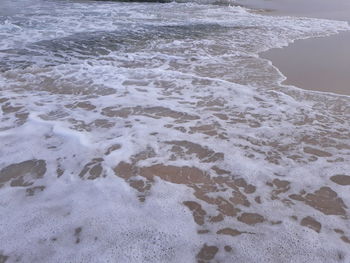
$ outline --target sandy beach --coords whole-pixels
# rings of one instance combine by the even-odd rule
[[[303,40],[298,40],[286,47],[273,49],[260,54],[261,57],[272,61],[273,65],[277,67],[287,78],[282,84],[293,85],[305,89],[317,91],[337,93],[338,94],[350,95],[350,32],[341,32],[340,34],[319,38],[314,38]],[[262,9],[264,14],[289,16],[308,17],[337,20],[346,21],[350,22],[350,2],[345,0],[327,1],[323,0],[301,1],[283,0],[279,1],[249,0],[243,0],[238,2],[251,8]]]
[[[204,263],[227,262],[258,263],[329,263],[350,262],[350,173],[350,97],[307,90],[304,86],[313,71],[320,78],[335,71],[346,76],[345,41],[339,33],[350,29],[349,23],[343,21],[298,17],[327,10],[338,17],[345,15],[347,3],[329,5],[323,0],[318,0],[297,8],[297,2],[269,1],[250,7],[270,9],[256,11],[235,5],[230,1],[198,1],[159,3],[105,1],[45,0],[2,0],[0,17],[0,263],[47,263],[56,262]],[[301,69],[296,75],[302,89],[280,84],[284,77],[270,62],[270,55],[279,53],[272,60],[291,81],[291,73]],[[317,90],[327,82],[320,79]],[[305,58],[302,66],[295,64]],[[300,50],[292,51],[300,44]]]

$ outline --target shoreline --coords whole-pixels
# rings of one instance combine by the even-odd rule
[[[286,79],[280,84],[285,85],[294,86],[306,90],[330,93],[332,94],[350,96],[350,44],[350,31],[341,31],[337,34],[327,36],[297,40],[287,46],[280,48],[275,48],[259,53],[259,57],[269,60],[282,74]],[[293,4],[288,0],[275,1],[253,0],[239,0],[238,3],[246,7],[255,9],[265,15],[306,17],[346,21],[350,24],[350,4],[343,0],[336,0],[340,3],[337,7],[334,3],[330,9],[330,4],[323,0],[311,0],[312,4],[317,3],[321,3],[316,10],[302,4],[298,6],[301,0],[294,1]],[[329,13],[325,9],[329,8]]]
[[[285,47],[281,48],[274,48],[259,54],[260,57],[268,60],[287,78],[280,83],[283,85],[295,86],[302,89],[307,90],[346,96],[350,96],[350,47],[345,46],[350,42],[350,31],[345,31],[331,36],[311,38],[307,39],[297,40]]]

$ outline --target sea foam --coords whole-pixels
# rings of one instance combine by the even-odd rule
[[[349,260],[348,188],[329,179],[336,174],[346,174],[350,167],[349,97],[305,91],[280,85],[283,75],[267,61],[258,57],[259,52],[275,47],[282,47],[298,39],[334,34],[350,28],[346,22],[303,18],[266,16],[252,13],[242,7],[197,3],[140,3],[45,1],[22,2],[27,8],[6,16],[2,14],[0,21],[0,93],[1,113],[0,136],[0,223],[2,231],[0,238],[0,261],[13,262],[188,262],[196,261],[245,262],[345,262]]]

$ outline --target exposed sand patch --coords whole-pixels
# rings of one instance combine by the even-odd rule
[[[329,187],[322,187],[313,193],[304,194],[296,195],[295,194],[288,196],[292,199],[305,202],[308,205],[318,210],[327,215],[339,215],[346,216],[346,206],[343,201],[338,195],[338,194]]]
[[[255,234],[253,233],[244,231],[240,231],[236,229],[228,228],[225,228],[218,230],[216,233],[220,235],[224,235],[237,236],[243,234]]]
[[[342,186],[350,185],[350,176],[346,175],[335,175],[330,178],[333,182],[339,185],[344,185]]]
[[[259,214],[255,213],[242,213],[237,219],[242,222],[249,225],[255,225],[255,224],[264,222],[265,220],[263,216]]]
[[[309,147],[304,147],[304,152],[310,154],[315,155],[319,157],[331,157],[332,155],[332,154],[325,151],[320,150],[315,148]]]
[[[174,154],[171,159],[183,158],[187,155],[189,155],[193,154],[203,162],[214,162],[225,159],[224,158],[224,154],[215,152],[214,151],[200,145],[187,141],[168,141],[167,144],[173,145],[172,149],[170,150],[175,153]]]
[[[102,110],[102,114],[107,116],[110,117],[115,117],[126,118],[130,116],[131,115],[136,115],[134,116],[140,115],[158,119],[164,117],[169,117],[174,119],[186,121],[191,120],[195,120],[200,119],[199,116],[193,115],[186,113],[172,110],[168,108],[157,106],[159,107],[145,107],[138,106],[134,107],[127,107],[123,108],[117,107],[107,107]]]
[[[205,219],[206,211],[202,209],[202,206],[196,202],[192,201],[186,201],[182,203],[189,208],[192,212],[194,220],[198,225],[202,225],[205,223]]]
[[[300,224],[303,226],[304,226],[308,227],[312,229],[318,233],[320,232],[321,228],[321,224],[316,220],[312,217],[308,216],[308,217],[303,218]]]
[[[104,160],[101,158],[96,158],[84,166],[83,170],[80,172],[79,176],[82,178],[84,178],[92,180],[102,176],[103,169],[101,163]]]
[[[0,171],[0,187],[9,182],[11,186],[15,187],[18,186],[28,186],[33,184],[35,180],[43,177],[46,172],[46,162],[43,160],[30,160],[19,163],[12,164],[4,168]]]
[[[214,259],[215,256],[219,250],[218,247],[214,246],[209,246],[206,244],[204,244],[200,251],[197,255],[198,263],[203,263],[211,260]]]

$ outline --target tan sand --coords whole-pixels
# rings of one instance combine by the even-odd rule
[[[344,32],[329,37],[300,40],[282,49],[273,49],[261,54],[261,57],[271,60],[272,62],[287,78],[284,84],[297,86],[304,89],[350,95],[350,32]],[[260,0],[238,0],[239,3],[252,8],[264,9],[266,13],[273,15],[282,15],[301,16],[350,21],[350,1],[344,0],[326,1],[328,0],[311,0],[307,1],[299,0],[272,0],[268,1]]]

